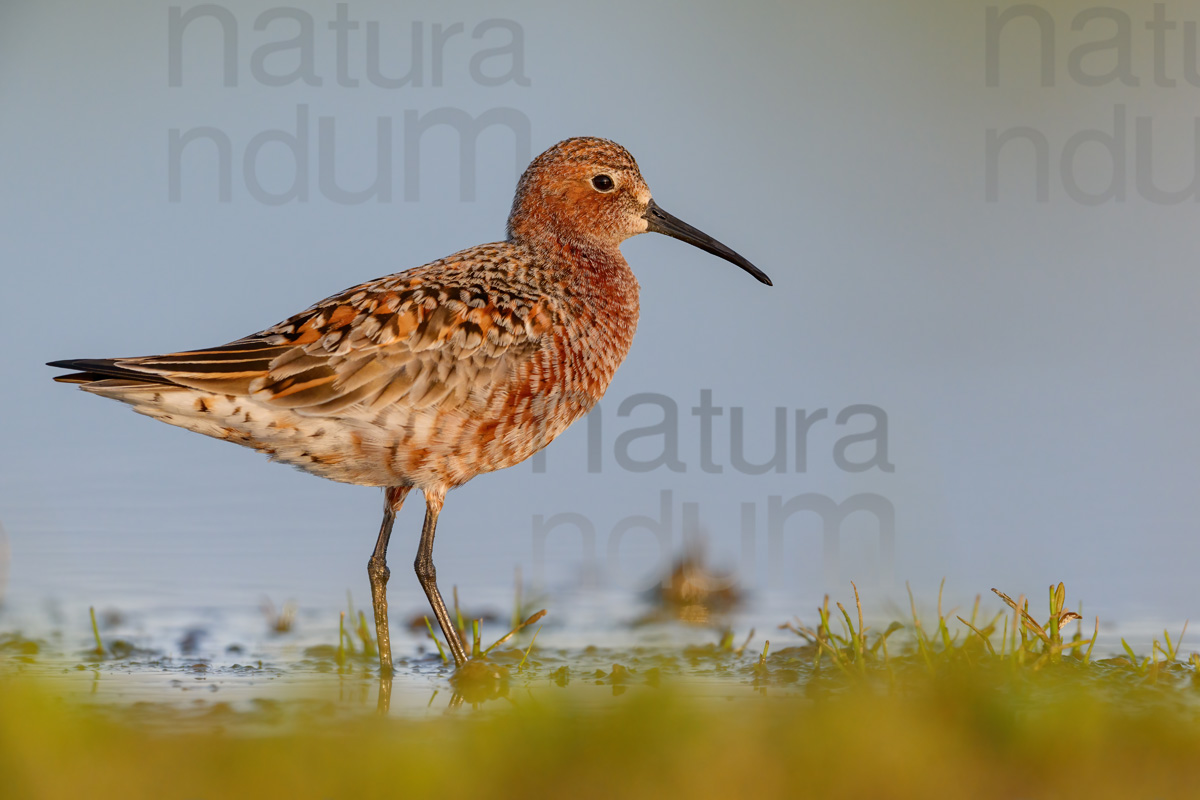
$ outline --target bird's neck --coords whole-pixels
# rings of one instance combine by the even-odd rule
[[[632,302],[636,314],[638,284],[617,244],[599,244],[586,240],[570,239],[545,232],[535,236],[510,234],[509,242],[532,253],[535,261],[575,293],[598,299],[602,298],[626,304]]]

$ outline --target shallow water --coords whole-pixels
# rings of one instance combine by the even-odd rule
[[[396,674],[388,686],[380,681],[375,655],[365,656],[357,636],[343,661],[337,660],[340,608],[304,606],[297,609],[289,631],[272,630],[281,610],[242,605],[200,607],[170,606],[130,595],[123,605],[97,608],[97,622],[106,653],[98,657],[87,606],[63,601],[39,608],[5,606],[0,612],[0,632],[9,632],[0,663],[6,673],[44,679],[61,695],[153,725],[157,714],[169,712],[175,726],[182,715],[200,727],[233,722],[248,733],[310,717],[328,719],[376,712],[384,694],[391,713],[417,718],[444,714],[464,705],[452,680],[453,670],[442,661],[423,627],[411,630],[394,603],[392,623]],[[605,698],[664,678],[683,678],[694,693],[729,698],[765,689],[751,668],[769,638],[772,654],[801,652],[802,639],[777,627],[792,617],[757,604],[699,626],[668,620],[645,599],[624,593],[591,591],[541,598],[550,607],[524,669],[517,666],[532,637],[529,629],[498,649],[495,661],[510,674],[504,691],[476,692],[475,704],[568,684]],[[1152,639],[1162,639],[1162,627],[1126,625],[1103,629],[1093,657],[1119,653],[1123,636],[1139,653],[1148,653]],[[773,692],[797,691],[811,655],[806,654],[769,683]],[[481,635],[485,647],[508,631],[511,610],[492,609]],[[723,626],[731,627],[738,654],[716,650]],[[466,615],[484,614],[467,603]],[[1173,640],[1182,626],[1171,626]]]
[[[340,667],[332,657],[339,640],[339,615],[353,605],[345,626],[353,629],[357,610],[370,614],[365,564],[378,522],[378,493],[316,481],[248,459],[232,462],[217,500],[202,491],[204,464],[182,463],[152,496],[138,490],[146,464],[118,459],[73,465],[85,473],[84,490],[48,497],[11,470],[5,474],[5,528],[0,533],[0,634],[17,634],[38,644],[36,656],[22,659],[19,650],[5,650],[7,668],[54,679],[63,694],[113,706],[158,704],[195,709],[197,716],[221,708],[252,716],[285,699],[343,714],[375,709],[381,689],[374,658],[353,658]],[[466,619],[484,616],[484,646],[510,629],[518,567],[522,569],[524,613],[547,608],[532,657],[542,666],[512,684],[548,683],[553,659],[570,668],[576,683],[604,686],[616,663],[639,673],[692,647],[714,646],[728,627],[739,646],[754,632],[741,658],[721,668],[681,660],[667,669],[718,694],[743,692],[750,686],[744,668],[770,639],[773,651],[803,642],[778,626],[798,617],[811,627],[825,591],[820,582],[794,581],[775,587],[752,576],[740,582],[742,605],[701,625],[646,620],[657,612],[644,591],[660,554],[656,543],[645,552],[644,564],[631,559],[646,542],[629,537],[628,575],[596,574],[582,567],[577,552],[555,552],[543,563],[531,563],[527,545],[509,533],[514,511],[497,510],[494,529],[460,531],[461,522],[448,511],[438,545],[439,580],[448,600],[458,585]],[[454,695],[449,676],[419,619],[430,612],[409,567],[420,511],[405,508],[393,537],[389,597],[397,674],[391,685],[391,710],[408,716],[442,712]],[[1141,654],[1167,629],[1175,641],[1184,624],[1166,609],[1105,608],[1101,598],[1084,597],[1085,637],[1097,612],[1102,620],[1095,656],[1120,653],[1122,636]],[[880,630],[892,620],[911,618],[904,583],[883,585],[860,584],[868,623]],[[976,593],[984,593],[981,619],[1003,608],[984,586],[960,586],[949,580],[943,601],[947,616],[968,615]],[[936,619],[937,585],[913,586],[922,619]],[[1029,592],[1034,617],[1044,618],[1045,594],[1036,586],[1002,586],[1013,597]],[[97,659],[89,612],[94,606],[108,658]],[[285,633],[273,631],[273,621],[287,605],[295,605],[295,620]],[[847,580],[831,597],[853,610],[854,591]],[[718,539],[717,570],[729,562]],[[527,648],[532,631],[525,631],[514,646]],[[471,507],[466,490],[458,507]],[[1068,586],[1069,607],[1079,601]]]

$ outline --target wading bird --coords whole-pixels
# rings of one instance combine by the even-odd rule
[[[504,241],[476,246],[431,263],[349,288],[272,327],[218,347],[156,356],[55,361],[49,365],[76,371],[55,379],[128,404],[140,413],[180,427],[253,448],[310,473],[341,482],[385,488],[384,518],[368,567],[383,675],[392,672],[386,597],[386,551],[396,513],[413,487],[423,491],[426,512],[415,563],[416,574],[460,668],[468,659],[436,585],[432,554],[436,523],[447,492],[479,474],[519,464],[544,447],[597,403],[629,350],[639,316],[638,284],[618,246],[630,236],[652,231],[680,239],[735,264],[766,285],[770,279],[738,253],[657,207],[632,155],[615,142],[595,138],[575,138],[558,143],[532,161],[518,183]]]

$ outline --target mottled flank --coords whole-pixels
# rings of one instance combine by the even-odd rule
[[[477,246],[432,263],[352,287],[272,327],[220,347],[157,356],[53,362],[79,372],[57,379],[132,405],[136,411],[174,425],[253,448],[315,475],[352,484],[390,487],[388,513],[393,515],[410,487],[421,488],[434,518],[447,491],[484,472],[518,464],[545,446],[598,402],[630,347],[638,321],[638,284],[618,248],[624,239],[648,231],[664,232],[728,259],[767,284],[767,277],[731,250],[657,208],[632,156],[623,147],[598,138],[564,140],[535,159],[519,182],[505,241]]]

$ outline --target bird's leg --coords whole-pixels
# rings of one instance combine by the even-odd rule
[[[456,630],[451,622],[445,605],[436,584],[436,572],[432,557],[432,551],[437,519],[444,501],[444,491],[423,489],[427,508],[420,542],[414,566],[419,581],[425,592],[443,633],[446,638],[454,657],[456,667],[462,667],[467,661],[465,650]]]
[[[387,611],[386,586],[391,572],[386,563],[386,553],[396,513],[399,511],[411,486],[388,487],[385,491],[385,511],[374,552],[368,563],[368,573],[371,585],[373,608],[376,627],[381,674],[387,678],[392,672],[392,662]]]

